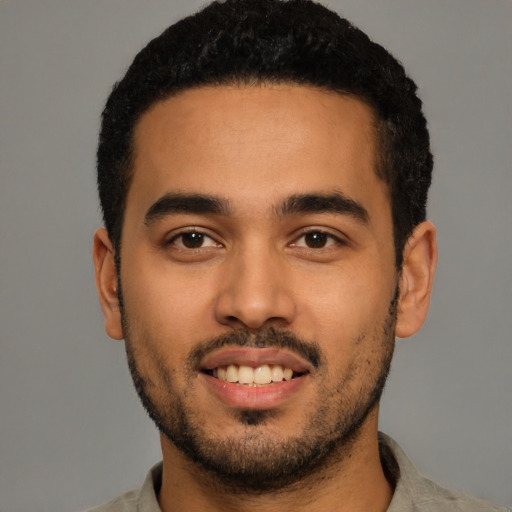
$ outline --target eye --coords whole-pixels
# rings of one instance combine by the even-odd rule
[[[198,249],[208,247],[218,247],[221,245],[212,238],[204,233],[197,231],[189,231],[187,232],[182,232],[174,236],[169,240],[168,244],[173,245],[179,248],[186,249]]]
[[[304,233],[296,239],[296,241],[290,245],[297,247],[303,247],[311,249],[320,249],[332,246],[338,244],[342,244],[342,241],[337,237],[329,233],[324,232],[319,230],[312,230]]]

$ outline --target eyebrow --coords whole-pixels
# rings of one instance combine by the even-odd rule
[[[368,224],[369,218],[367,210],[358,202],[338,192],[327,194],[298,194],[290,196],[278,206],[274,210],[278,217],[284,217],[296,214],[317,213],[331,213],[347,215],[364,224]],[[144,225],[149,226],[164,217],[175,214],[202,214],[229,215],[231,210],[227,200],[210,195],[177,193],[167,193],[150,206],[144,218]]]
[[[276,210],[277,215],[281,217],[303,213],[330,213],[347,215],[364,224],[368,224],[369,220],[369,215],[367,210],[357,201],[347,197],[338,192],[327,194],[305,194],[293,195],[286,199]]]
[[[208,214],[227,215],[230,209],[227,201],[213,196],[197,194],[169,193],[163,196],[150,206],[144,218],[144,225],[149,226],[164,217],[174,214],[184,213],[187,214]]]

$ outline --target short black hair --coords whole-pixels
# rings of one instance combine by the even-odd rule
[[[323,6],[310,0],[227,0],[213,2],[197,13],[172,25],[139,52],[123,78],[115,84],[104,108],[97,155],[98,189],[106,228],[118,254],[120,249],[125,203],[132,176],[133,138],[135,126],[143,113],[156,103],[184,90],[204,86],[232,84],[289,83],[316,87],[354,96],[368,104],[375,112],[378,155],[375,172],[389,186],[397,267],[401,268],[403,247],[414,227],[425,219],[427,195],[431,180],[433,162],[426,123],[416,85],[406,74],[402,65],[386,50],[349,22]]]

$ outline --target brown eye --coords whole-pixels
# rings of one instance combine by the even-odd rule
[[[344,241],[340,238],[328,232],[311,229],[313,230],[303,232],[290,246],[308,249],[326,249],[333,246],[340,246],[345,245]]]
[[[326,233],[318,232],[312,232],[304,234],[304,241],[306,246],[310,248],[316,249],[325,247],[329,241],[329,237]]]
[[[196,231],[192,231],[188,232],[183,232],[178,234],[171,239],[169,243],[177,247],[184,249],[198,249],[208,247],[215,247],[219,246],[211,237],[203,233]]]
[[[192,232],[186,233],[181,235],[182,243],[184,247],[191,249],[199,248],[203,245],[205,237],[202,233]]]

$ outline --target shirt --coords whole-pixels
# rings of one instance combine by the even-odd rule
[[[396,442],[386,435],[379,432],[379,446],[381,460],[386,477],[395,487],[391,503],[388,508],[388,512],[508,512],[512,509],[499,506],[470,496],[457,491],[445,488],[424,476],[416,469]],[[157,497],[161,484],[162,474],[162,463],[160,462],[149,471],[141,488],[124,494],[97,508],[92,509],[88,512],[161,512],[158,502]]]

